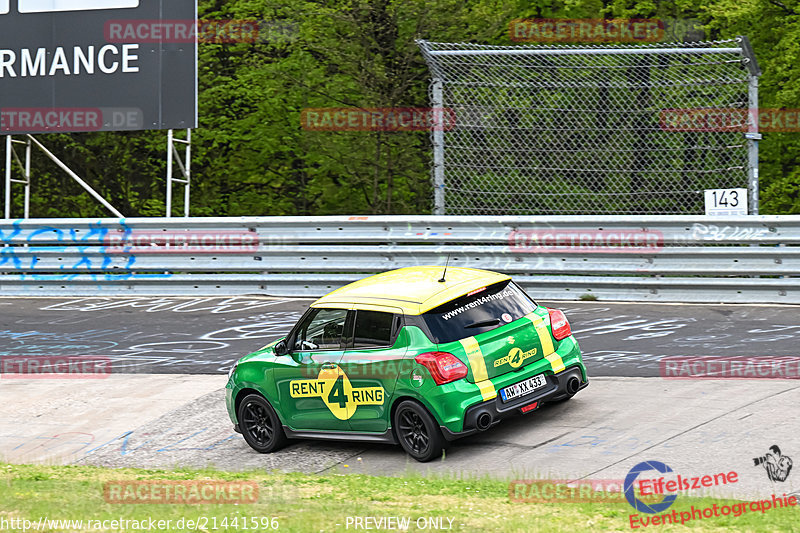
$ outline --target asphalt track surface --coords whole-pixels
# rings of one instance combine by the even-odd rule
[[[309,305],[309,299],[276,299],[255,297],[211,298],[133,298],[0,298],[0,357],[24,357],[46,355],[108,357],[114,374],[213,374],[225,372],[236,359],[285,334]],[[656,377],[660,375],[660,362],[664,357],[726,356],[800,356],[800,306],[686,305],[585,302],[539,302],[544,305],[564,309],[580,344],[590,376]]]
[[[530,414],[507,420],[490,430],[452,443],[443,459],[422,465],[408,458],[397,446],[298,440],[276,454],[258,455],[233,431],[224,408],[224,372],[235,359],[284,334],[308,305],[308,299],[199,298],[116,298],[22,299],[0,298],[0,356],[89,355],[110,357],[113,373],[106,379],[78,380],[6,379],[0,375],[0,459],[16,462],[54,462],[137,467],[212,466],[228,470],[253,469],[311,472],[354,472],[390,475],[408,471],[447,476],[490,475],[510,480],[537,477],[621,480],[639,461],[663,461],[685,477],[736,471],[740,482],[708,492],[745,499],[800,491],[800,475],[796,468],[785,481],[772,481],[752,459],[763,456],[776,444],[787,457],[800,458],[800,381],[791,379],[681,380],[659,378],[661,358],[673,356],[797,356],[800,349],[800,308],[771,306],[634,304],[597,302],[541,302],[565,310],[582,348],[591,384],[569,402],[546,406]]]
[[[797,437],[800,426],[800,384],[795,380],[666,380],[658,378],[598,377],[569,402],[545,406],[527,415],[511,418],[485,432],[450,443],[443,457],[422,465],[406,456],[398,446],[349,442],[293,441],[281,451],[262,455],[253,451],[233,429],[224,408],[224,375],[151,375],[117,374],[101,380],[0,380],[0,459],[17,463],[63,463],[142,468],[211,467],[226,470],[292,471],[321,474],[354,473],[393,475],[414,472],[425,475],[462,477],[489,476],[509,481],[531,479],[567,479],[616,480],[617,487],[633,467],[643,461],[660,461],[674,469],[665,479],[737,472],[736,484],[713,487],[705,493],[748,500],[769,498],[771,494],[800,494],[800,477],[795,470],[783,481],[771,481],[764,467],[755,465],[753,459],[765,456],[773,444],[795,462],[800,456],[800,442]]]

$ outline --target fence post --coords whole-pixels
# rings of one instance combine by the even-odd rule
[[[432,114],[434,118],[433,125],[433,174],[434,196],[434,215],[444,215],[446,211],[445,206],[445,195],[444,172],[445,168],[444,155],[444,138],[443,85],[441,80],[435,79],[432,84],[432,103],[433,107]]]
[[[748,144],[748,170],[749,214],[755,215],[759,214],[759,185],[758,142],[761,138],[759,128],[758,78],[761,74],[754,52],[748,38],[740,35],[737,40],[741,41],[743,61],[749,72],[748,81],[748,129],[745,136]]]
[[[748,82],[749,122],[748,132],[746,136],[748,145],[748,187],[750,196],[749,201],[749,214],[754,215],[759,215],[759,164],[758,160],[759,148],[759,142],[761,135],[758,131],[758,77],[751,75]]]

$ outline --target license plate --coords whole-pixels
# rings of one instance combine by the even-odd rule
[[[511,400],[531,393],[547,385],[544,375],[536,375],[524,381],[511,385],[500,390],[501,398],[503,402],[507,402]]]

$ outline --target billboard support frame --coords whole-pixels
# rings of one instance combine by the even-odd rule
[[[24,196],[24,211],[23,218],[28,219],[30,214],[31,166],[31,158],[32,146],[30,138],[24,141],[15,139],[10,135],[6,135],[5,185],[4,218],[9,219],[11,214],[11,209],[12,187],[14,183],[23,184],[25,189]],[[16,161],[23,173],[24,179],[14,179],[12,174],[13,170],[13,161]],[[14,144],[18,144],[25,145],[25,162],[23,163],[14,149]]]
[[[11,135],[6,135],[5,180],[5,198],[4,219],[10,219],[12,199],[11,188],[13,183],[25,184],[24,215],[25,219],[29,218],[30,212],[31,173],[30,169],[32,144],[36,145],[45,155],[115,216],[119,218],[125,218],[123,214],[115,208],[104,198],[54,154],[49,150],[31,134],[25,134],[26,141],[15,140]],[[22,167],[25,174],[25,180],[13,179],[12,174],[12,157]],[[26,144],[26,159],[24,167],[13,148],[13,144]]]
[[[171,219],[172,215],[172,209],[173,187],[175,183],[184,185],[184,217],[190,217],[191,174],[191,129],[186,129],[186,139],[175,138],[174,129],[168,129],[167,166],[166,217]],[[177,165],[183,177],[179,178],[174,177],[174,165]],[[184,145],[184,158],[182,159],[177,147],[178,144]]]
[[[115,216],[125,218],[123,214],[114,207],[56,156],[30,134],[25,134],[26,140],[14,139],[14,135],[6,135],[4,204],[3,219],[11,219],[12,197],[12,187],[14,183],[24,185],[24,210],[23,219],[30,219],[31,172],[32,147],[34,143],[42,152]],[[170,129],[168,135],[166,209],[166,217],[170,218],[172,214],[173,187],[175,183],[184,185],[184,217],[190,217],[191,181],[191,129],[186,130],[186,139],[175,138],[174,130]],[[24,179],[13,178],[13,169],[15,160],[23,172]],[[25,153],[24,164],[14,148],[14,144],[25,145]],[[175,177],[174,166],[177,166],[183,178]],[[178,145],[183,145],[184,155],[179,152]]]
[[[7,218],[20,206],[18,184],[25,185],[24,218],[29,218],[31,210],[31,154],[33,144],[116,217],[124,218],[122,214],[34,137],[56,132],[73,133],[168,130],[167,216],[172,216],[173,186],[177,183],[184,185],[184,216],[189,216],[191,191],[191,129],[198,127],[198,38],[162,38],[151,32],[130,34],[113,28],[139,28],[143,22],[155,28],[165,23],[197,28],[198,8],[196,0],[0,0],[0,25],[4,41],[0,47],[19,50],[6,66],[12,79],[5,81],[0,103],[6,123],[0,135],[6,135],[5,174],[0,176],[0,186],[5,185],[5,191],[0,191],[0,216]],[[185,139],[175,139],[173,129],[188,129]],[[26,145],[25,163],[21,161],[21,145]],[[73,50],[73,64],[69,63],[66,50]],[[23,177],[14,166],[15,159],[22,169]],[[21,57],[28,57],[28,69]]]
[[[12,166],[12,155],[13,141],[12,136],[6,136],[5,159],[5,188],[4,192],[5,196],[4,207],[4,219],[10,219],[11,199],[11,192],[12,180],[11,176]]]

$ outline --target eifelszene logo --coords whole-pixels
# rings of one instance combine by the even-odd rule
[[[632,507],[638,511],[650,514],[654,514],[662,512],[669,508],[676,500],[677,492],[699,490],[738,482],[738,473],[734,471],[716,473],[697,476],[685,476],[678,473],[673,480],[661,475],[656,479],[649,479],[639,480],[640,475],[653,469],[662,474],[673,473],[672,469],[664,463],[657,461],[645,461],[636,465],[631,469],[626,477],[623,489],[627,500]],[[664,498],[661,502],[650,504],[644,502],[636,496],[635,489],[637,481],[640,489],[640,496],[650,496],[656,494],[663,494]]]
[[[677,494],[666,495],[661,502],[649,504],[636,497],[635,490],[635,484],[640,474],[651,470],[655,470],[662,474],[674,472],[667,464],[657,461],[645,461],[636,465],[630,470],[625,479],[624,486],[624,492],[626,499],[631,506],[638,511],[653,514],[661,512],[669,508],[677,498]]]

